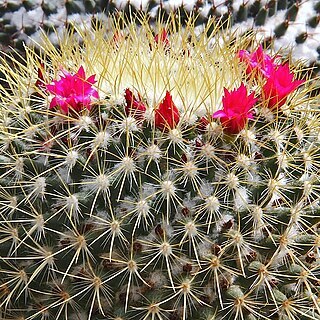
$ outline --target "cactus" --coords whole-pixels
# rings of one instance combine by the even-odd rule
[[[79,24],[80,22],[87,25],[91,23],[92,17],[96,16],[103,19],[102,10],[98,0],[87,0],[83,1],[77,0],[59,0],[55,1],[45,0],[0,0],[0,43],[3,47],[12,46],[19,49],[23,49],[23,43],[29,44],[40,40],[42,33],[45,32],[49,35],[52,42],[57,44],[57,33],[61,34],[64,28],[76,22]]]
[[[257,33],[258,38],[268,44],[272,43],[275,51],[286,49],[287,53],[292,50],[291,57],[295,60],[303,59],[307,65],[315,67],[316,72],[319,67],[319,10],[320,6],[318,0],[299,1],[276,0],[216,1],[153,1],[126,1],[70,0],[66,1],[14,0],[0,0],[0,43],[4,49],[13,46],[23,50],[23,43],[29,44],[40,41],[42,32],[47,32],[53,44],[58,42],[57,35],[62,33],[65,26],[82,23],[85,28],[97,19],[105,23],[109,13],[123,11],[129,14],[140,13],[146,13],[153,19],[162,14],[166,18],[171,11],[179,12],[179,16],[182,23],[187,16],[191,14],[198,16],[197,23],[205,24],[211,16],[226,22],[224,26],[229,26],[240,35],[247,33],[254,29]]]
[[[111,12],[121,10],[128,12],[147,12],[151,17],[155,18],[161,15],[167,16],[171,11],[179,12],[180,22],[183,23],[184,18],[190,14],[198,16],[197,20],[199,24],[205,23],[209,18],[213,17],[220,20],[225,23],[225,27],[229,27],[240,36],[245,34],[254,30],[261,42],[265,42],[266,46],[272,44],[274,51],[285,50],[288,55],[289,51],[291,58],[296,61],[301,59],[319,71],[319,54],[320,50],[319,45],[319,19],[320,2],[317,0],[300,1],[286,0],[232,0],[228,1],[220,0],[198,1],[194,0],[186,1],[179,0],[175,1],[149,1],[145,0],[131,1],[122,1],[114,0],[109,2],[108,10]]]
[[[320,319],[319,291],[320,287],[319,161],[319,124],[318,101],[308,96],[314,81],[300,80],[301,70],[282,61],[279,55],[268,56],[260,47],[245,51],[252,38],[233,38],[212,20],[201,35],[197,35],[192,18],[183,29],[172,16],[166,24],[149,25],[147,17],[127,24],[120,18],[101,28],[79,30],[82,46],[69,34],[62,38],[58,50],[47,38],[39,55],[31,48],[26,48],[26,61],[22,63],[8,56],[0,66],[2,74],[0,120],[0,314],[2,319],[311,319]]]

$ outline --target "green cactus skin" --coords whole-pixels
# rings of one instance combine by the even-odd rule
[[[88,0],[84,1],[80,0],[58,0],[54,1],[48,0],[0,0],[0,31],[3,35],[4,42],[1,41],[0,46],[6,49],[9,45],[23,51],[23,45],[27,43],[29,45],[39,41],[43,30],[51,35],[51,41],[56,41],[55,33],[59,31],[73,21],[82,21],[84,24],[90,22],[93,16],[102,12],[100,5],[100,1],[94,0]]]
[[[242,81],[257,90],[262,80],[247,79],[244,66],[236,58],[237,50],[244,45],[239,38],[223,44],[206,37],[206,32],[197,37],[190,21],[187,31],[178,30],[179,38],[170,38],[170,51],[161,45],[152,45],[154,32],[141,20],[142,29],[128,25],[123,35],[83,31],[83,47],[70,38],[60,41],[60,51],[48,44],[40,56],[28,49],[26,63],[12,62],[14,69],[3,59],[0,68],[5,86],[1,86],[0,163],[0,319],[172,319],[283,319],[320,319],[320,255],[319,152],[320,134],[318,100],[306,97],[310,82],[293,94],[281,110],[272,111],[259,102],[255,111],[255,117],[239,135],[227,136],[217,121],[211,119],[212,110],[221,102],[223,85],[232,87]],[[187,72],[184,78],[177,78],[182,64],[195,76],[201,71],[202,86],[213,78],[213,84],[206,93],[213,103],[205,106],[210,123],[202,127],[199,115],[187,105],[176,128],[162,131],[154,127],[152,112],[156,107],[149,98],[156,94],[139,77],[144,74],[164,82],[178,97],[184,89],[201,94],[200,88],[183,82],[192,79]],[[65,115],[48,108],[52,97],[35,85],[37,68],[41,67],[45,83],[51,83],[61,68],[75,72],[82,63],[88,75],[101,65],[103,71],[96,71],[100,97],[89,111]],[[132,91],[148,106],[149,116],[141,123],[126,114],[124,100],[113,99],[114,93],[101,90],[114,73],[125,80],[124,70],[132,70]],[[147,72],[155,62],[161,65],[158,76]],[[145,63],[140,74],[134,72],[138,62]],[[116,57],[118,62],[113,69],[106,63]],[[195,113],[195,120],[187,122],[189,112]],[[174,20],[166,29],[177,30]],[[114,35],[122,37],[118,43]],[[187,47],[192,58],[188,60]]]

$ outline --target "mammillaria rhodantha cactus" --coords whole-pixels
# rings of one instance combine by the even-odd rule
[[[187,29],[182,29],[171,20],[153,30],[146,19],[139,20],[140,27],[130,23],[120,30],[121,18],[111,26],[81,31],[82,46],[70,34],[61,40],[59,51],[47,40],[39,56],[30,48],[24,65],[13,60],[14,69],[3,60],[0,69],[4,75],[1,91],[0,154],[0,315],[2,319],[172,319],[320,319],[319,292],[319,189],[319,140],[320,135],[318,101],[307,94],[312,88],[311,80],[302,81],[298,68],[288,64],[277,54],[270,56],[253,46],[244,59],[239,58],[251,40],[228,37],[211,21],[210,32],[195,34],[192,20],[186,21]],[[266,64],[260,61],[254,71],[248,73],[257,51],[271,64],[268,72],[262,72]],[[289,89],[268,91],[265,87],[278,88],[278,79],[273,75],[282,72]]]

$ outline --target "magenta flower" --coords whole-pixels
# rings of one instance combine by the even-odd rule
[[[208,126],[210,122],[209,121],[207,118],[208,117],[201,117],[198,122],[197,126],[197,130],[202,133],[203,133],[207,130],[207,126]]]
[[[84,68],[81,66],[76,74],[72,75],[67,72],[63,72],[65,76],[62,76],[60,80],[56,80],[51,84],[46,85],[47,90],[54,95],[55,95],[50,104],[50,109],[57,108],[61,109],[62,113],[66,114],[70,111],[77,112],[77,113],[85,109],[91,110],[92,97],[99,98],[98,91],[91,86],[95,83],[95,74],[86,79]]]
[[[172,98],[171,94],[167,91],[165,97],[158,107],[155,111],[155,127],[161,130],[171,128],[169,129],[174,129],[178,123],[180,118],[180,116],[179,112],[172,99]]]
[[[270,76],[274,69],[276,65],[273,58],[272,58],[264,52],[262,46],[260,45],[257,50],[251,53],[245,50],[240,50],[238,54],[240,61],[241,61],[245,62],[247,66],[246,72],[249,76],[252,72],[259,72],[264,76],[268,78]]]
[[[305,80],[294,80],[294,74],[290,72],[289,64],[287,64],[280,66],[272,72],[262,89],[262,95],[264,99],[268,101],[268,107],[271,109],[279,108],[286,102],[288,95],[300,86]]]
[[[257,100],[254,96],[254,92],[249,95],[248,96],[247,89],[243,83],[242,83],[239,88],[234,90],[230,92],[224,87],[224,95],[222,99],[223,109],[215,112],[212,116],[214,118],[219,118],[225,132],[232,134],[236,134],[240,132],[245,126],[248,119],[253,119],[253,112],[252,108]]]
[[[37,79],[35,85],[37,87],[41,90],[44,91],[46,90],[46,86],[44,80],[43,72],[42,71],[44,67],[44,65],[45,64],[41,63],[41,67],[38,68],[37,75]]]
[[[125,112],[127,116],[132,116],[138,121],[140,121],[144,119],[144,115],[146,110],[146,107],[139,97],[139,100],[134,96],[131,90],[127,88],[125,91],[125,99],[126,101]]]
[[[169,42],[168,36],[166,30],[163,29],[161,32],[161,33],[155,35],[154,40],[157,44],[161,44],[167,49],[169,49],[170,45],[170,40]]]

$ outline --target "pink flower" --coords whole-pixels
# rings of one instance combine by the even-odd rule
[[[43,73],[42,71],[44,67],[44,65],[45,64],[41,63],[41,67],[38,68],[37,75],[37,79],[35,85],[37,87],[41,90],[44,91],[46,90],[46,86],[44,80]]]
[[[276,65],[273,58],[272,58],[264,52],[262,46],[260,45],[257,50],[253,52],[250,54],[248,51],[244,50],[240,50],[238,54],[240,61],[246,62],[247,66],[246,73],[249,75],[254,72],[254,71],[259,72],[264,76],[268,78],[270,76]]]
[[[254,96],[254,92],[248,96],[247,90],[244,84],[242,83],[239,88],[234,90],[230,92],[224,87],[224,95],[222,99],[223,109],[215,112],[212,117],[215,118],[220,118],[220,120],[225,132],[232,134],[236,134],[240,132],[245,126],[248,119],[253,119],[253,113],[252,108],[257,100]]]
[[[125,91],[125,99],[126,101],[125,112],[127,116],[133,116],[136,120],[140,121],[144,119],[144,114],[146,110],[146,106],[141,102],[141,99],[137,100],[135,96],[133,94],[131,90],[127,88]]]
[[[125,37],[122,31],[116,31],[113,36],[112,41],[113,39],[113,43],[117,49],[119,48],[120,44],[124,39],[125,41]]]
[[[287,64],[280,66],[272,72],[262,89],[262,95],[264,99],[268,101],[268,108],[272,109],[281,107],[287,100],[287,96],[300,86],[305,80],[294,80],[294,74],[290,73],[289,64]]]
[[[92,97],[99,98],[98,91],[91,86],[95,83],[95,75],[90,76],[87,80],[83,67],[81,66],[76,74],[72,75],[68,72],[64,72],[64,76],[62,76],[60,80],[56,80],[51,84],[46,85],[47,90],[51,93],[55,95],[50,104],[50,109],[57,107],[62,111],[62,113],[66,114],[70,111],[79,112],[86,108],[86,109],[90,110]]]
[[[170,128],[171,129],[176,128],[174,127],[178,124],[180,117],[179,112],[177,108],[173,102],[171,94],[167,91],[165,97],[158,107],[155,111],[155,127],[161,130]]]
[[[209,121],[207,118],[208,117],[201,117],[198,122],[197,127],[196,127],[199,132],[203,133],[207,130],[207,126],[208,126],[210,122]]]
[[[154,38],[154,41],[158,44],[162,44],[165,48],[169,49],[170,45],[170,44],[167,34],[166,30],[163,29],[160,34],[156,34]]]

